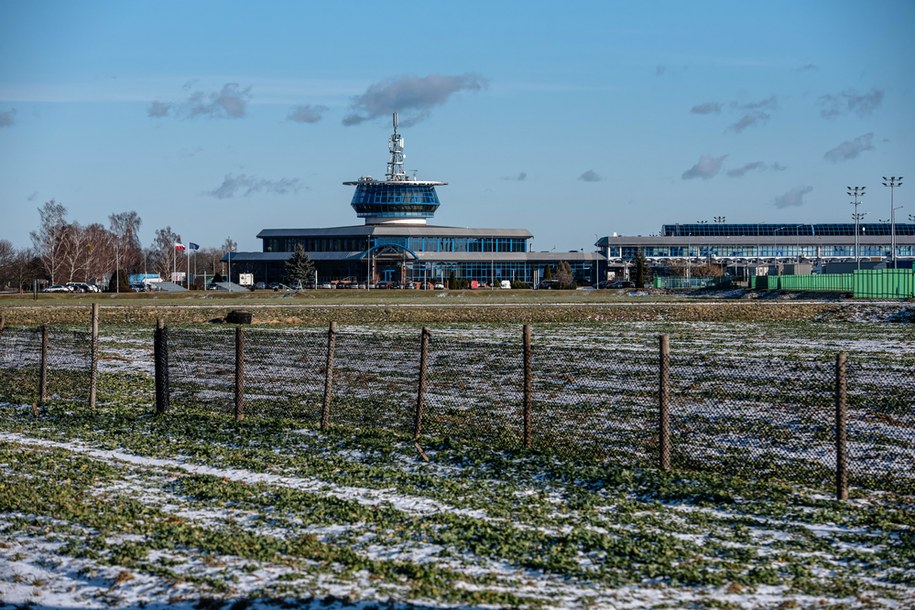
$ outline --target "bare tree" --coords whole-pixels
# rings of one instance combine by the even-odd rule
[[[164,274],[171,279],[171,273],[173,268],[179,268],[183,269],[184,265],[183,261],[184,257],[179,257],[176,256],[175,245],[179,243],[181,239],[180,235],[172,231],[170,225],[156,230],[153,244],[151,248],[154,267],[159,275]],[[183,260],[180,261],[176,260],[179,258]]]
[[[68,281],[85,280],[86,276],[88,256],[87,243],[87,235],[85,229],[77,223],[70,223],[64,225],[61,235],[61,243],[58,258],[58,267],[61,277]]]
[[[118,264],[116,260],[117,254],[115,246],[115,238],[113,234],[98,223],[94,223],[85,228],[87,257],[85,274],[86,280],[98,284],[102,284],[110,271]]]
[[[67,223],[66,218],[67,210],[63,205],[52,199],[38,209],[40,217],[40,224],[39,229],[30,233],[31,238],[37,255],[41,261],[45,272],[53,284],[57,279],[60,251],[62,247]]]
[[[110,231],[117,241],[117,247],[120,267],[134,273],[140,272],[143,267],[144,257],[139,237],[139,232],[142,221],[136,211],[127,211],[109,215]]]
[[[11,242],[5,239],[0,241],[0,287],[7,288],[10,286],[12,278],[12,268],[16,255],[16,251]]]
[[[0,240],[0,285],[7,289],[13,289],[21,292],[24,288],[26,289],[31,285],[31,281],[41,273],[41,262],[33,253],[31,249],[15,249],[8,240]]]

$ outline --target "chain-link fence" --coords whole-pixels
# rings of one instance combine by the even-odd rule
[[[628,342],[601,341],[598,334],[583,338],[557,328],[534,333],[519,326],[423,329],[389,326],[332,328],[177,327],[164,334],[168,353],[164,391],[172,417],[191,407],[237,416],[281,417],[315,425],[388,430],[419,437],[468,439],[502,449],[531,448],[632,466],[714,471],[755,476],[779,476],[822,486],[837,478],[840,464],[847,462],[850,484],[876,488],[913,487],[915,476],[915,368],[906,360],[849,357],[839,394],[838,362],[795,356],[724,355],[691,349],[679,351],[674,340],[667,355],[655,336]],[[48,403],[57,400],[86,401],[92,368],[91,333],[46,327],[42,329],[7,328],[0,331],[0,400],[9,403]],[[137,350],[135,337],[122,341],[134,359],[149,358],[150,350]],[[149,362],[135,362],[137,375],[149,378]],[[837,420],[840,402],[848,424]]]
[[[35,328],[4,328],[0,333],[0,395],[6,403],[37,404],[57,400],[88,402],[89,398],[92,362],[90,333],[86,331],[44,326]]]

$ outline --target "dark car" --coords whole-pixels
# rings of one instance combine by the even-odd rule
[[[636,288],[635,283],[631,281],[624,281],[615,281],[609,284],[607,287],[613,289]]]

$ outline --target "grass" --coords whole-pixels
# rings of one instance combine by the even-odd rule
[[[343,590],[364,591],[360,600],[512,607],[598,606],[639,598],[648,606],[688,601],[697,607],[716,607],[717,600],[730,600],[734,607],[751,607],[755,597],[771,595],[805,605],[822,602],[853,607],[864,597],[890,604],[907,598],[915,584],[912,497],[855,490],[852,502],[838,503],[801,486],[703,473],[675,474],[521,451],[506,452],[448,441],[431,442],[423,447],[431,462],[420,460],[409,439],[388,433],[337,428],[325,434],[293,421],[262,417],[239,424],[213,413],[188,408],[178,416],[154,417],[127,405],[110,405],[92,414],[75,406],[52,409],[38,418],[8,406],[0,412],[4,443],[0,449],[0,534],[15,545],[0,551],[0,557],[43,541],[55,541],[59,565],[79,564],[111,575],[111,589],[129,591],[138,576],[154,578],[183,592],[220,599],[331,596]],[[257,574],[253,585],[240,574]]]

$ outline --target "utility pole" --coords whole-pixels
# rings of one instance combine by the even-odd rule
[[[850,202],[854,207],[853,218],[855,222],[855,257],[858,271],[860,268],[859,243],[859,223],[865,213],[858,213],[858,206],[861,202],[857,201],[859,197],[863,197],[866,187],[860,186],[853,187],[849,186],[847,188],[847,194],[854,197],[854,201]]]
[[[883,185],[890,188],[891,194],[890,222],[891,226],[891,250],[890,254],[894,269],[896,266],[896,247],[895,224],[895,211],[904,206],[894,207],[894,188],[902,186],[902,176],[897,177],[893,176],[888,179],[887,177],[883,177]]]

